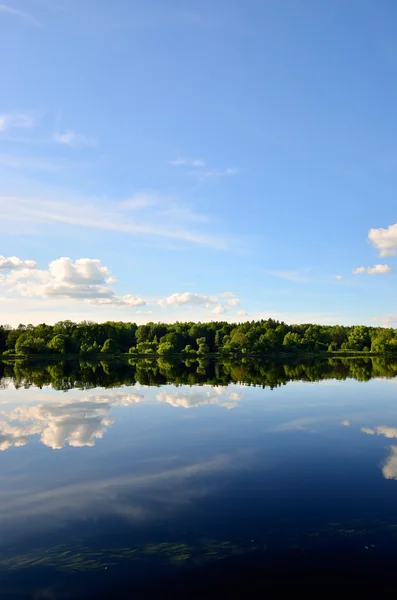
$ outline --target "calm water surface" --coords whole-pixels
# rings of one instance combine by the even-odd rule
[[[6,598],[184,597],[194,595],[224,597],[240,587],[249,598],[267,587],[297,586],[371,585],[393,589],[397,549],[397,365],[369,359],[318,363],[213,365],[192,363],[187,365],[149,362],[132,364],[71,364],[30,365],[25,363],[0,365],[0,593]]]

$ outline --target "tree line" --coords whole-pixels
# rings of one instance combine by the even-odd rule
[[[289,325],[272,319],[234,324],[221,321],[208,323],[180,322],[172,324],[150,322],[143,325],[127,322],[110,322],[98,323],[87,321],[76,323],[67,320],[51,325],[43,323],[38,325],[0,326],[0,353],[4,355],[38,355],[47,354],[92,356],[98,354],[129,354],[139,356],[165,356],[180,354],[186,357],[205,356],[210,354],[231,355],[289,353],[350,352],[369,352],[380,353],[397,352],[397,330],[390,328],[359,326],[321,325],[313,324]]]

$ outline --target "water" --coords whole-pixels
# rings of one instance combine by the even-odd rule
[[[153,362],[0,364],[0,589],[3,598],[119,598],[184,597],[201,593],[207,597],[224,597],[240,589],[249,598],[268,586],[279,589],[288,584],[304,588],[351,584],[393,589],[397,545],[397,364],[380,359],[325,361],[321,362],[265,363],[246,361],[238,364]]]

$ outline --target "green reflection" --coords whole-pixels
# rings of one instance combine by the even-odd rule
[[[10,379],[17,388],[34,386],[41,387],[51,385],[54,389],[66,391],[73,388],[84,390],[97,387],[109,388],[138,383],[148,386],[158,386],[170,383],[178,385],[225,385],[236,383],[274,388],[296,380],[313,382],[328,379],[344,380],[350,378],[360,381],[367,381],[375,377],[393,378],[397,376],[397,360],[393,361],[382,357],[348,358],[298,361],[261,361],[247,358],[237,361],[229,360],[215,361],[204,358],[196,360],[189,359],[182,361],[164,357],[159,359],[153,358],[106,361],[69,361],[33,362],[26,360],[0,362],[0,385],[4,386]]]

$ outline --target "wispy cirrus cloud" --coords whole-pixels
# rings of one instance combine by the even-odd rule
[[[35,120],[33,114],[27,111],[25,112],[20,112],[0,113],[0,133],[13,129],[19,129],[32,128],[35,124]]]
[[[38,171],[55,172],[75,167],[76,166],[73,162],[57,161],[46,157],[24,156],[9,154],[0,154],[0,166],[10,169],[25,171]]]
[[[200,177],[204,179],[212,179],[225,178],[233,176],[239,173],[239,169],[230,167],[229,168],[221,169],[211,169],[207,170],[202,173],[200,173]]]
[[[8,14],[8,15],[22,19],[31,23],[37,26],[42,26],[42,23],[30,14],[20,10],[14,8],[4,4],[0,4],[0,13]]]
[[[54,133],[54,139],[57,143],[71,147],[94,147],[97,145],[97,141],[95,138],[86,136],[78,133],[73,130],[67,130],[62,133],[58,132]]]
[[[221,178],[225,178],[233,176],[239,173],[239,169],[232,167],[222,169],[216,168],[207,168],[207,164],[204,160],[186,157],[178,157],[178,158],[168,161],[168,164],[177,167],[190,167],[195,168],[195,171],[189,174],[199,179],[197,180],[203,181]]]
[[[80,198],[66,194],[61,190],[59,194],[63,200],[52,200],[54,194],[42,194],[38,197],[29,195],[0,195],[0,212],[2,216],[0,226],[9,228],[10,224],[18,223],[19,228],[23,222],[32,223],[41,228],[58,225],[76,226],[86,228],[137,234],[172,239],[224,249],[227,245],[222,238],[191,229],[190,224],[193,220],[199,220],[198,215],[193,219],[191,213],[185,214],[188,209],[183,207],[180,211],[172,211],[172,215],[167,215],[167,211],[170,207],[168,201],[161,198],[148,202],[142,197],[133,198],[128,202],[110,200],[104,203],[103,199],[89,198]],[[130,215],[131,208],[140,208],[139,219],[135,209],[133,219]],[[204,214],[201,220],[207,220]]]
[[[310,268],[305,269],[289,270],[267,270],[266,274],[283,279],[297,283],[306,283],[312,281],[312,279],[306,275],[310,272]]]
[[[206,165],[205,161],[199,159],[184,157],[178,157],[178,158],[168,161],[168,164],[178,167],[179,166],[184,166],[200,168],[204,168]]]

